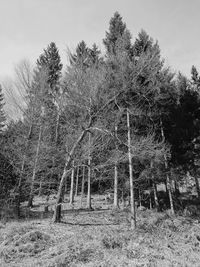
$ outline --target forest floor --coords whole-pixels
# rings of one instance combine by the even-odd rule
[[[54,200],[50,201],[49,213],[44,213],[44,199],[38,198],[35,206],[31,211],[30,217],[19,221],[15,220],[0,223],[0,267],[35,267],[39,266],[50,267],[83,266],[92,267],[149,266],[157,266],[161,267],[170,266],[200,266],[200,221],[196,218],[187,217],[179,215],[173,216],[166,212],[162,212],[158,213],[153,210],[137,211],[138,222],[136,230],[130,230],[130,217],[128,209],[122,210],[112,210],[111,204],[106,204],[103,196],[95,195],[92,200],[94,210],[77,209],[80,203],[79,197],[76,198],[74,209],[70,209],[69,204],[65,202],[62,223],[56,224],[52,224],[52,209]]]

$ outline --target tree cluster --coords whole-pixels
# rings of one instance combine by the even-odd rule
[[[44,195],[48,196],[53,193],[57,194],[54,221],[58,223],[61,219],[61,209],[65,194],[70,186],[70,203],[73,204],[74,195],[81,191],[81,199],[87,189],[87,208],[92,209],[91,192],[103,192],[110,189],[114,194],[114,207],[118,209],[120,198],[122,202],[128,197],[131,205],[132,227],[136,227],[136,207],[143,205],[146,193],[150,204],[158,209],[165,208],[159,196],[158,186],[164,183],[167,202],[173,214],[177,208],[179,188],[184,184],[188,172],[194,176],[198,195],[200,197],[198,181],[200,136],[200,100],[199,95],[200,77],[196,68],[192,66],[192,76],[190,81],[181,74],[175,75],[170,69],[165,67],[164,61],[161,57],[159,45],[143,29],[133,43],[131,34],[117,11],[110,21],[109,28],[103,41],[106,51],[104,57],[95,43],[90,49],[83,40],[77,46],[75,52],[69,52],[69,64],[62,73],[62,64],[56,44],[52,42],[39,57],[33,71],[25,74],[24,68],[18,70],[18,86],[24,93],[25,104],[23,108],[23,116],[19,120],[9,122],[4,130],[5,116],[3,112],[3,97],[0,89],[0,139],[2,146],[0,156],[3,163],[0,168],[1,198],[2,202],[7,197],[13,198],[20,217],[20,203],[28,199],[28,206],[32,208],[35,195]]]

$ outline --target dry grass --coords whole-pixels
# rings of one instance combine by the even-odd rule
[[[102,210],[97,209],[93,211],[81,210],[76,210],[64,213],[62,224],[52,224],[50,218],[30,220],[26,222],[11,222],[4,225],[0,224],[0,266],[5,267],[31,267],[42,266],[46,267],[85,266],[95,267],[142,266],[200,266],[200,226],[197,220],[190,219],[182,216],[173,217],[165,213],[157,213],[153,211],[144,211],[138,212],[138,228],[134,231],[130,230],[129,215],[128,211],[112,211],[107,204],[106,209]]]

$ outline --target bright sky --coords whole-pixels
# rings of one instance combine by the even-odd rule
[[[143,28],[151,36],[159,42],[162,54],[166,61],[173,69],[181,71],[188,76],[190,75],[191,66],[194,65],[200,69],[200,36],[199,32],[200,20],[199,12],[200,8],[200,0],[104,0],[0,0],[0,1],[0,77],[12,76],[14,65],[24,58],[30,59],[34,63],[39,56],[51,41],[54,41],[58,46],[64,65],[67,61],[66,52],[67,47],[74,49],[79,41],[83,40],[89,45],[95,42],[103,49],[102,39],[105,37],[105,32],[109,26],[109,20],[117,10],[122,16],[132,34],[134,40],[139,31]]]

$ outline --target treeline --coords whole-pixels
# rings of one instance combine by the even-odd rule
[[[190,180],[190,174],[195,177],[197,192],[200,199],[200,193],[198,181],[200,137],[200,100],[199,95],[200,77],[195,67],[192,67],[192,75],[190,80],[180,74],[176,75],[165,65],[160,53],[159,45],[143,29],[138,35],[136,39],[132,42],[131,34],[124,23],[120,14],[116,12],[110,21],[109,29],[103,41],[106,51],[104,57],[95,43],[90,49],[83,40],[78,44],[74,53],[69,53],[69,65],[63,67],[56,44],[52,42],[39,57],[33,72],[26,63],[16,69],[17,76],[16,87],[24,96],[22,100],[23,116],[19,120],[6,123],[3,111],[3,97],[1,89],[0,96],[0,127],[1,133],[0,140],[1,144],[0,189],[1,207],[11,200],[15,203],[18,216],[20,216],[20,203],[28,199],[28,206],[32,208],[35,195],[48,195],[53,193],[57,194],[54,222],[59,222],[61,218],[61,203],[70,185],[70,202],[73,203],[74,193],[81,191],[81,197],[87,189],[87,208],[92,209],[91,196],[92,191],[103,192],[108,189],[113,189],[114,195],[114,207],[119,208],[119,198],[130,196],[132,226],[136,227],[136,216],[135,207],[137,203],[141,203],[142,194],[148,191],[150,199],[153,193],[153,206],[159,209],[161,205],[157,190],[158,184],[165,183],[168,201],[172,213],[176,212],[179,189],[184,183],[187,176]]]

